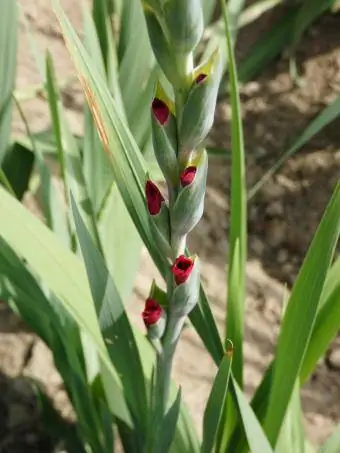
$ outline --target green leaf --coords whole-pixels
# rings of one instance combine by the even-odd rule
[[[248,199],[251,200],[271,176],[281,167],[284,162],[302,147],[325,127],[336,119],[340,114],[340,97],[338,97],[330,104],[309,124],[288,149],[275,163],[270,170],[268,170],[265,174],[251,189],[248,194]]]
[[[251,48],[250,52],[239,65],[239,81],[244,83],[250,80],[258,74],[266,65],[280,54],[287,44],[287,37],[291,31],[293,21],[296,16],[296,9],[293,9],[282,18],[280,17],[277,21],[267,33],[261,35],[259,39]]]
[[[274,453],[267,438],[258,420],[251,407],[247,401],[235,378],[232,376],[232,388],[233,396],[239,412],[247,439],[249,448],[252,453]]]
[[[84,126],[83,149],[83,167],[84,177],[94,211],[97,216],[100,214],[104,200],[112,184],[113,176],[108,157],[104,150],[88,105],[84,106]],[[83,4],[84,30],[85,36],[84,45],[100,73],[106,78],[106,64],[109,57],[107,48],[109,36],[105,5],[107,0],[98,0],[93,2],[93,19],[88,10],[88,5]]]
[[[31,214],[2,188],[0,186],[0,211],[7,221],[0,224],[0,235],[16,250],[20,250],[21,255],[62,303],[83,330],[88,334],[95,344],[101,359],[103,377],[105,381],[108,401],[111,409],[116,416],[122,418],[126,423],[131,424],[130,415],[123,397],[119,380],[108,356],[99,327],[87,282],[85,271],[79,260],[72,253],[65,249],[55,236],[37,219]],[[108,389],[108,379],[110,384]]]
[[[169,450],[173,441],[180,410],[181,400],[181,389],[179,389],[175,400],[172,405],[169,409],[165,416],[163,421],[161,430],[162,434],[159,444],[156,448],[156,452],[161,453],[167,453]]]
[[[338,285],[326,300],[321,299],[320,304],[321,308],[319,309],[309,344],[304,359],[300,374],[300,378],[302,383],[306,381],[315,368],[318,361],[327,350],[332,340],[334,339],[338,332],[340,327],[340,287],[339,274],[337,275]],[[325,288],[327,283],[326,281]]]
[[[321,447],[318,453],[338,453],[340,450],[340,430],[338,427],[335,432],[331,435]]]
[[[73,192],[80,206],[88,228],[95,240],[97,245],[102,253],[102,247],[93,207],[89,198],[82,168],[80,152],[76,141],[68,127],[68,125],[61,101],[60,94],[55,79],[55,74],[52,59],[48,54],[46,61],[46,86],[52,119],[52,124],[56,140],[61,171],[65,189],[65,197],[69,204],[69,192]]]
[[[10,185],[15,193],[16,197],[21,200],[28,188],[34,164],[34,156],[31,151],[16,141],[11,147],[4,159],[2,164],[2,168]]]
[[[265,420],[265,426],[268,437],[272,445],[275,445],[284,419],[289,401],[292,394],[295,382],[299,375],[305,354],[314,325],[320,300],[328,269],[332,260],[335,248],[340,232],[340,184],[338,184],[312,242],[293,288],[282,324],[275,357],[274,371],[267,413]]]
[[[54,407],[50,400],[37,383],[35,383],[34,388],[42,418],[48,432],[52,435],[56,442],[62,441],[64,445],[69,453],[86,453],[85,447],[79,438],[75,425],[73,425],[64,419],[59,412]]]
[[[93,299],[102,332],[105,338],[110,357],[122,380],[127,400],[138,420],[142,431],[146,420],[145,415],[147,409],[145,381],[139,353],[133,332],[114,282],[108,271],[104,259],[94,244],[81,216],[74,200],[71,195],[71,203],[78,237],[83,255]]]
[[[305,436],[303,424],[303,416],[300,401],[300,384],[298,379],[295,384],[292,396],[288,407],[283,426],[281,430],[277,445],[275,449],[275,453],[285,453],[289,452],[300,453],[305,453]]]
[[[230,338],[234,345],[235,353],[233,364],[233,373],[242,388],[243,382],[243,346],[244,324],[245,284],[245,276],[247,241],[247,214],[245,168],[244,142],[243,133],[239,92],[237,73],[228,18],[227,8],[221,0],[221,4],[225,25],[229,71],[232,114],[232,141],[231,162],[232,168],[230,198],[230,227],[229,240],[230,246],[228,266],[228,287],[226,329],[226,338]]]
[[[9,145],[11,130],[12,106],[12,93],[14,89],[16,73],[18,22],[17,2],[12,0],[2,0],[1,7],[0,30],[0,166]]]
[[[214,380],[204,413],[203,424],[203,434],[202,453],[211,453],[215,442],[215,438],[217,434],[222,417],[223,412],[228,390],[230,375],[231,375],[232,357],[232,347],[230,344],[229,347],[230,353],[227,351],[221,362],[216,376]]]
[[[293,25],[292,44],[293,51],[295,50],[303,34],[309,25],[327,10],[330,9],[334,2],[334,0],[304,0],[301,5],[298,12]]]

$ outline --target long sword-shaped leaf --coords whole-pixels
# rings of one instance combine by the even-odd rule
[[[108,342],[107,347],[112,361],[121,377],[127,399],[140,425],[139,432],[145,431],[145,426],[147,406],[145,380],[141,360],[134,335],[115,284],[109,273],[103,257],[95,245],[80,214],[73,197],[71,197],[71,202],[77,233],[85,264],[94,303],[102,332]]]
[[[233,377],[232,379],[232,388],[233,394],[242,422],[250,451],[253,453],[274,453],[267,438],[257,418],[237,382]]]
[[[247,235],[246,231],[247,221],[245,167],[244,144],[239,93],[236,65],[234,55],[233,48],[229,26],[227,9],[221,0],[226,31],[227,49],[229,68],[230,86],[232,110],[232,146],[231,163],[232,167],[230,199],[230,228],[229,241],[230,245],[228,279],[228,292],[226,326],[226,338],[229,338],[233,342],[235,351],[233,363],[233,373],[242,388],[243,382],[243,345],[244,323],[245,283],[246,250],[247,244]]]
[[[296,379],[298,378],[315,321],[319,303],[328,269],[331,263],[340,232],[340,182],[336,187],[333,195],[306,256],[292,291],[284,317],[278,342],[274,367],[274,371],[268,407],[265,422],[266,431],[271,444],[275,445],[279,434]]]
[[[12,0],[2,0],[1,5],[0,30],[0,164],[1,164],[9,144],[11,129],[12,107],[12,93],[14,89],[16,70],[17,38],[18,32],[18,19],[17,2]]]
[[[211,453],[213,449],[220,422],[221,422],[226,400],[231,372],[232,358],[232,346],[230,345],[228,351],[223,358],[213,383],[212,388],[207,403],[204,414],[203,425],[203,434],[202,453]]]
[[[330,437],[320,448],[321,449],[317,452],[320,453],[338,453],[340,450],[340,428],[338,428]]]
[[[76,140],[69,129],[61,101],[59,90],[56,83],[53,63],[51,58],[48,54],[46,61],[46,85],[52,120],[53,128],[58,150],[58,153],[65,190],[65,198],[69,203],[69,191],[71,190],[75,195],[77,200],[80,205],[88,227],[95,240],[98,247],[102,252],[102,247],[95,217],[95,213],[90,199],[88,194],[84,176],[82,169],[80,152],[78,148]]]
[[[109,359],[98,324],[87,281],[85,271],[80,261],[59,242],[52,232],[48,230],[45,226],[4,190],[0,186],[0,212],[7,222],[1,222],[0,229],[0,235],[15,250],[19,251],[21,256],[29,263],[32,268],[62,302],[81,328],[90,336],[96,346],[102,362],[102,374],[111,385],[107,389],[107,395],[110,407],[114,414],[130,425],[131,418],[121,391],[121,387],[116,373]]]

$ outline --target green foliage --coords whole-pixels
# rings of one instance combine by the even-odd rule
[[[288,45],[293,53],[308,25],[333,6],[333,1],[303,1],[289,8],[267,34],[262,36],[236,70],[233,48],[238,30],[279,4],[280,0],[260,0],[245,8],[243,0],[218,1],[152,0],[92,0],[92,14],[83,2],[84,38],[82,43],[57,0],[52,2],[86,99],[84,110],[84,136],[75,137],[68,125],[51,54],[44,59],[35,49],[51,119],[51,129],[33,134],[16,95],[15,100],[28,137],[10,141],[18,23],[16,1],[4,0],[0,38],[0,211],[5,221],[0,223],[0,299],[6,301],[44,341],[50,349],[77,417],[75,425],[67,425],[38,386],[36,391],[42,412],[55,437],[71,452],[113,453],[117,435],[127,453],[206,453],[214,451],[221,453],[316,453],[308,443],[303,429],[300,390],[340,328],[340,258],[332,263],[340,232],[340,184],[336,187],[298,275],[287,303],[274,358],[249,404],[243,392],[243,354],[244,334],[247,203],[272,174],[310,139],[340,115],[339,98],[330,104],[311,122],[276,163],[247,194],[245,180],[245,159],[239,91],[239,83],[253,77]],[[228,268],[228,292],[224,349],[208,300],[200,283],[199,259],[186,249],[186,236],[202,217],[208,157],[223,156],[231,160],[230,222]],[[218,369],[205,408],[201,443],[178,388],[171,381],[171,366],[179,336],[188,316]],[[158,301],[168,321],[162,339],[146,336],[133,326],[125,309],[133,289],[142,243],[146,246],[167,287],[165,292],[154,282],[150,282],[150,297]],[[231,109],[231,152],[210,147],[205,151],[202,144],[212,124],[223,65],[228,68]],[[159,213],[150,215],[145,197],[145,184],[151,175],[169,186],[169,200],[163,200]],[[157,79],[162,80],[169,117],[164,124],[149,113]],[[26,210],[20,202],[27,190],[40,195],[43,222]],[[188,279],[178,282],[174,268],[179,254],[192,267]],[[339,432],[335,432],[318,453],[334,453],[340,450]],[[63,190],[56,190],[46,157],[58,165]],[[186,182],[182,172],[195,168],[193,181]],[[205,22],[207,43],[202,53],[200,43]],[[166,252],[154,234],[161,230]],[[199,54],[206,63],[194,65]],[[213,52],[217,43],[222,50],[221,54]]]

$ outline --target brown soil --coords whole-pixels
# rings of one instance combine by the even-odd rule
[[[279,327],[280,313],[286,285],[290,288],[337,179],[340,168],[340,134],[339,123],[334,122],[286,163],[249,205],[249,243],[247,312],[245,352],[246,360],[246,388],[249,394],[253,391],[271,357]],[[302,87],[295,86],[287,72],[288,64],[284,58],[278,60],[253,81],[243,86],[241,91],[247,154],[247,177],[250,188],[316,114],[340,92],[340,52],[339,15],[324,17],[307,32],[299,48],[297,57],[303,79]],[[53,447],[41,419],[26,377],[32,377],[41,381],[56,405],[67,415],[69,410],[59,377],[53,368],[49,352],[4,305],[0,305],[0,453],[51,452]],[[204,218],[191,239],[191,248],[201,256],[203,265],[203,278],[219,327],[223,330],[225,307],[225,261],[227,252],[229,167],[225,160],[212,159],[210,163],[209,180]],[[321,360],[313,377],[302,391],[307,431],[311,440],[319,444],[340,420],[340,347],[335,343],[327,361]],[[81,108],[82,98],[77,87],[72,81],[73,71],[50,7],[46,0],[21,0],[21,4],[40,48],[48,48],[53,56],[59,78],[66,85],[64,101],[69,109],[70,120],[76,132],[81,131]],[[192,328],[183,334],[175,365],[176,379],[183,385],[183,395],[193,414],[199,428],[203,409],[215,370]],[[17,86],[22,89],[40,81],[34,62],[28,50],[23,20],[21,26]],[[144,250],[135,292],[133,311],[138,312],[148,291],[154,269]],[[230,146],[228,121],[230,117],[228,99],[219,105],[212,141],[220,146]],[[24,102],[24,107],[33,129],[41,129],[49,124],[44,98]],[[260,32],[269,25],[270,15],[259,24],[241,32],[239,54],[243,55]],[[64,0],[65,10],[78,28],[81,22],[77,2]],[[23,133],[22,126],[17,116],[14,122],[14,133]]]

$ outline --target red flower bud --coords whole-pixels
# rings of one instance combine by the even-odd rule
[[[151,216],[152,215],[157,215],[159,212],[164,201],[164,198],[161,193],[157,186],[151,180],[147,180],[146,185],[146,195],[148,210]]]
[[[207,77],[207,75],[203,73],[201,73],[196,77],[195,82],[197,84],[199,84],[204,81]]]
[[[152,109],[153,113],[157,119],[160,124],[163,125],[166,123],[169,117],[170,113],[170,111],[168,107],[162,100],[158,98],[154,98],[152,104]]]
[[[151,326],[157,323],[160,318],[161,318],[163,310],[162,307],[153,299],[149,298],[147,299],[146,299],[144,311],[142,313],[142,317],[144,322],[146,326],[147,327]]]
[[[191,272],[194,265],[194,261],[190,258],[183,256],[185,255],[180,255],[175,261],[172,267],[172,273],[173,273],[176,284],[178,285],[185,282],[188,278]]]
[[[189,166],[181,173],[180,178],[181,183],[182,187],[185,187],[191,184],[193,181],[195,177],[197,169],[195,166]]]

